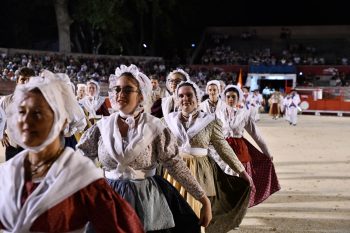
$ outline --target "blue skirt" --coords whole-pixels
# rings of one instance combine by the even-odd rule
[[[185,200],[179,193],[170,183],[160,176],[154,175],[156,176],[148,177],[142,180],[114,180],[106,179],[113,189],[133,206],[141,221],[144,223],[145,231],[150,232],[193,233],[200,232],[199,219]]]

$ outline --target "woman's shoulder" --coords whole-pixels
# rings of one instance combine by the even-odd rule
[[[203,111],[199,110],[199,113],[198,118],[206,119],[208,121],[214,121],[216,119],[215,114],[210,113]]]
[[[144,119],[144,123],[147,124],[151,127],[155,129],[158,129],[159,131],[163,131],[164,127],[165,129],[166,127],[164,118],[159,118],[152,115],[148,113],[143,113]]]
[[[146,112],[142,113],[143,117],[144,117],[146,122],[149,123],[154,124],[154,123],[156,124],[162,121],[161,120],[161,119],[150,114],[151,113],[144,113]]]
[[[216,125],[221,124],[221,120],[218,119],[215,115],[215,114],[208,113],[206,112],[200,111],[198,118],[199,121],[195,124],[204,124],[206,125],[205,128],[211,127],[211,128],[215,126]]]
[[[221,122],[223,121],[218,118],[216,118],[211,122],[210,121],[209,126],[212,127],[222,127],[223,123]]]

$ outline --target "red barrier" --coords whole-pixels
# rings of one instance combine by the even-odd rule
[[[301,106],[308,106],[307,111],[339,111],[350,112],[350,87],[328,87],[326,88],[296,88],[300,96],[301,100]]]

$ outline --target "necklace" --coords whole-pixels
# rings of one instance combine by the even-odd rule
[[[184,121],[188,121],[190,117],[190,115],[187,116],[185,115],[181,112],[181,117],[182,117]],[[196,111],[193,115],[192,113],[192,119],[194,119],[198,116],[199,112],[200,111]]]
[[[29,161],[31,171],[31,175],[34,176],[40,173],[44,174],[45,173],[47,172],[52,165],[60,155],[64,149],[65,148],[60,148],[56,154],[51,158],[37,164],[32,164],[28,157],[28,163]]]
[[[144,111],[140,111],[135,117],[134,115],[134,119],[136,120],[142,115],[140,114]],[[120,115],[119,114],[119,118],[123,121],[125,122],[127,118],[128,117],[123,117]]]

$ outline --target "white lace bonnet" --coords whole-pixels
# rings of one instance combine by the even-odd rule
[[[137,66],[133,64],[129,65],[131,66],[122,65],[115,70],[115,75],[111,75],[109,78],[109,88],[111,88],[115,87],[118,79],[125,73],[131,73],[134,78],[136,79],[139,84],[139,86],[141,93],[143,97],[143,101],[140,103],[147,113],[150,107],[151,101],[151,99],[152,87],[150,79],[143,73],[139,70]],[[116,109],[116,96],[114,92],[110,91],[109,94],[110,101],[113,108]]]
[[[87,123],[86,122],[84,113],[77,101],[71,87],[69,77],[65,74],[61,73],[59,74],[55,74],[45,69],[40,76],[32,77],[27,84],[17,85],[13,97],[13,101],[9,107],[8,128],[13,136],[16,143],[24,148],[35,152],[39,152],[56,139],[62,131],[65,136],[70,136],[77,132],[81,132],[85,127]],[[40,145],[35,147],[27,147],[22,141],[17,125],[17,120],[19,116],[18,107],[27,93],[38,88],[54,113],[54,120],[53,125],[46,141]],[[68,124],[64,123],[67,121]]]

